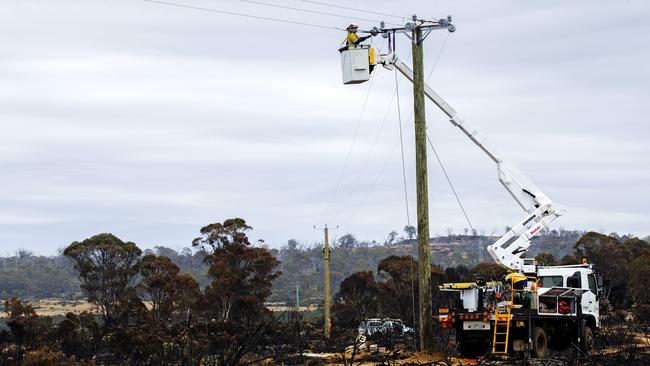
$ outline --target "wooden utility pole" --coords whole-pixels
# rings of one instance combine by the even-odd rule
[[[297,283],[296,285],[296,307],[297,311],[299,311],[300,305],[299,289],[299,285]]]
[[[414,117],[415,131],[416,168],[417,213],[418,229],[418,252],[419,258],[418,262],[419,282],[419,323],[420,351],[432,354],[434,343],[432,300],[431,275],[429,240],[428,184],[427,173],[427,143],[425,111],[423,51],[423,43],[422,30],[416,26],[413,31],[413,42],[412,46],[413,68]]]
[[[325,224],[324,231],[324,250],[323,248],[324,258],[325,275],[324,282],[325,286],[324,305],[324,334],[326,339],[330,339],[331,335],[330,305],[330,251],[328,233],[328,228]]]
[[[425,93],[423,58],[423,41],[433,29],[446,29],[450,32],[456,31],[450,15],[446,19],[430,20],[419,19],[414,14],[411,22],[406,23],[404,27],[390,28],[385,28],[385,22],[381,22],[379,27],[374,27],[370,33],[373,35],[381,33],[383,37],[388,39],[389,54],[380,56],[381,63],[385,66],[394,66],[406,77],[413,81],[415,134],[416,170],[418,241],[419,315],[420,350],[432,354],[434,343],[432,298],[429,238],[428,188],[427,169],[427,136],[425,114]],[[395,37],[396,33],[406,34],[412,41],[413,71],[409,70],[395,55]],[[357,83],[369,80],[368,75],[363,73],[350,77],[344,76],[344,84]],[[344,62],[343,69],[348,70],[353,66]],[[347,50],[341,52],[351,52]]]

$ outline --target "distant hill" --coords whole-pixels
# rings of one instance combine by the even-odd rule
[[[321,246],[314,247],[301,246],[294,240],[290,240],[288,244],[273,253],[281,260],[283,275],[274,282],[272,300],[294,302],[297,285],[302,303],[322,302],[323,291],[323,255]],[[417,256],[417,248],[416,239],[402,239],[390,244],[382,244],[359,242],[343,237],[332,248],[331,271],[332,288],[335,293],[344,278],[357,271],[376,271],[379,261],[391,255],[409,255]],[[435,237],[430,240],[431,262],[444,268],[462,265],[471,267],[481,262],[491,262],[492,260],[486,250],[487,246],[497,240],[497,236],[473,235],[449,235]],[[542,252],[552,253],[558,259],[575,252],[573,246],[584,232],[575,230],[561,230],[546,230],[534,239],[528,256],[533,257]]]
[[[0,257],[0,300],[12,296],[37,299],[44,298],[77,298],[82,297],[74,271],[70,262],[64,256],[38,256],[26,251],[19,251],[16,255],[9,257]],[[282,262],[281,268],[283,275],[274,282],[272,301],[280,301],[295,302],[296,285],[303,303],[320,303],[323,292],[323,255],[321,246],[308,246],[291,239],[287,244],[279,249],[272,249],[273,254]],[[356,240],[353,235],[349,234],[340,238],[338,242],[333,244],[331,274],[333,292],[336,292],[341,281],[354,272],[366,270],[376,271],[377,265],[382,259],[392,255],[415,255],[417,251],[416,239],[396,239],[391,243],[370,243]],[[491,262],[485,248],[497,239],[497,236],[474,235],[447,235],[431,238],[431,261],[443,268],[464,265],[469,267],[481,262]],[[558,259],[573,252],[573,246],[584,232],[574,230],[550,230],[534,238],[529,256],[534,256],[541,252],[551,253]],[[164,247],[157,247],[144,252],[167,256],[180,267],[183,272],[191,274],[204,287],[209,284],[206,274],[206,268],[202,261],[202,255],[188,248],[178,251]]]

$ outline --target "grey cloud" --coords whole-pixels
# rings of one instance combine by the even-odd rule
[[[89,2],[70,1],[34,2],[11,0],[0,13],[0,191],[0,246],[8,252],[22,247],[46,253],[98,232],[110,231],[144,246],[187,246],[202,225],[234,216],[245,217],[255,228],[252,236],[279,245],[291,237],[312,243],[322,235],[315,230],[333,195],[369,85],[342,86],[337,49],[342,32],[272,23],[133,1]],[[650,8],[643,0],[618,3],[584,1],[532,3],[520,2],[445,1],[434,4],[411,1],[403,2],[357,2],[354,7],[433,16],[453,15],[459,31],[451,35],[431,81],[432,86],[490,138],[493,144],[570,212],[557,221],[557,226],[649,234],[648,187],[650,182],[647,114],[650,72],[646,38]],[[378,69],[348,168],[326,220],[365,239],[378,239],[406,224],[399,148],[392,153],[381,176],[377,178],[397,139],[396,105],[392,106],[382,132],[377,134],[394,90],[393,73]],[[494,165],[430,104],[427,111],[430,134],[477,228],[500,232],[524,216],[497,182]],[[432,232],[443,233],[448,226],[459,232],[467,225],[431,153],[429,157]],[[340,26],[349,20],[245,6],[242,2],[196,0],[195,5]],[[402,80],[400,88],[411,218],[414,214],[413,137],[410,123],[410,85]],[[426,44],[426,67],[430,68],[447,33],[432,33]],[[402,59],[408,58],[408,43],[404,37],[397,46]],[[364,173],[358,177],[377,136],[376,144]]]

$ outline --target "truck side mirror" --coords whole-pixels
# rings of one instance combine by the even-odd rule
[[[598,297],[601,298],[605,298],[604,294],[605,292],[603,276],[601,274],[597,274],[596,277],[597,287],[598,293]]]

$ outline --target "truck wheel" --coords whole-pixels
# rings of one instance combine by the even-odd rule
[[[538,358],[543,358],[546,353],[548,341],[547,338],[546,333],[543,328],[539,327],[534,327],[532,335],[533,349],[532,356]]]
[[[581,339],[581,347],[584,353],[588,355],[593,352],[594,346],[594,334],[593,330],[590,326],[586,325],[585,325],[583,329],[583,331]]]

